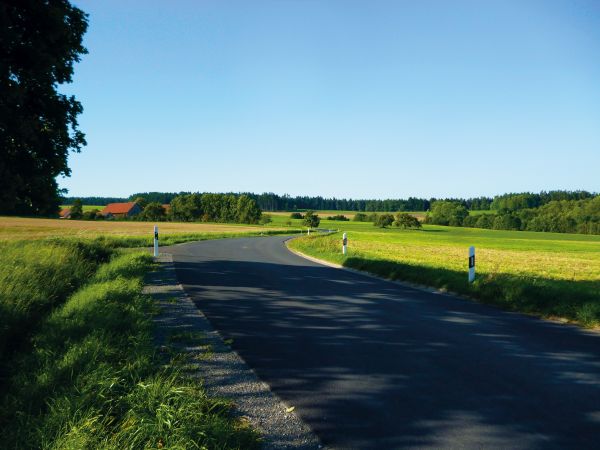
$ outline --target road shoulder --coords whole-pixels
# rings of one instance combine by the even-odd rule
[[[178,339],[177,350],[185,355],[191,375],[200,378],[209,395],[233,400],[235,407],[235,413],[246,420],[261,433],[264,440],[263,446],[264,450],[285,449],[307,450],[323,448],[316,436],[294,411],[282,402],[245,362],[223,339],[189,297],[178,282],[171,254],[163,254],[155,260],[159,263],[159,269],[147,277],[144,292],[152,297],[159,313],[154,318],[156,342],[160,349],[175,344],[173,337],[194,336],[193,342],[187,342],[183,339]]]

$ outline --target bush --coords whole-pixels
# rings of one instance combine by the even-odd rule
[[[356,213],[354,216],[353,221],[360,222],[368,222],[368,216],[364,213]]]
[[[304,217],[304,225],[308,227],[309,228],[314,228],[318,227],[320,223],[320,219],[318,215],[314,214],[313,211],[307,211]]]
[[[299,212],[293,212],[290,216],[291,219],[302,219],[305,217]]]
[[[262,214],[259,222],[260,224],[265,225],[272,222],[272,218],[270,215],[266,214]]]
[[[393,215],[389,214],[382,214],[377,216],[376,220],[373,225],[381,228],[385,228],[390,225],[394,222],[394,218]]]
[[[400,212],[396,215],[396,219],[394,222],[394,226],[404,229],[417,228],[422,228],[421,224],[417,218],[409,214]]]
[[[437,201],[432,204],[431,209],[426,218],[427,223],[439,225],[462,226],[464,220],[469,214],[467,209],[459,202],[445,201]]]
[[[331,216],[327,217],[328,220],[339,221],[349,221],[349,220],[346,216],[342,215],[333,215],[335,216]]]

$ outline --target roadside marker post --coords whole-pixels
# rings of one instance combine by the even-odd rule
[[[343,255],[346,255],[347,253],[347,233],[343,233],[343,245],[342,247]]]
[[[159,241],[158,228],[155,224],[154,229],[154,257],[158,257],[159,255]]]
[[[307,235],[310,235],[310,226],[307,230]]]
[[[469,269],[468,278],[469,283],[470,283],[474,282],[475,278],[475,248],[476,247],[472,246],[469,249],[469,254],[468,265]]]

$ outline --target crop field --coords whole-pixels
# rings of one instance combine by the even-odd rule
[[[410,281],[460,293],[513,310],[533,313],[547,317],[561,318],[588,326],[598,326],[600,322],[600,236],[589,235],[486,230],[425,225],[422,230],[378,229],[367,223],[322,221],[321,227],[339,229],[348,232],[349,250],[345,258],[341,253],[341,234],[304,237],[291,242],[289,246],[306,254],[394,279]],[[476,247],[476,261],[477,281],[471,285],[467,281],[467,264],[468,248],[472,245]]]
[[[98,205],[82,205],[82,208],[83,212],[90,211],[96,209],[101,211],[106,206]],[[61,209],[65,208],[69,208],[73,205],[61,205],[60,207]]]
[[[101,236],[152,236],[154,222],[123,221],[90,221],[59,219],[43,219],[8,217],[0,217],[0,240],[39,239],[61,237],[70,237],[93,238]],[[158,225],[161,236],[188,234],[227,233],[259,233],[265,229],[261,226],[254,226],[231,224],[193,223],[160,222]],[[271,229],[276,231],[277,227]]]

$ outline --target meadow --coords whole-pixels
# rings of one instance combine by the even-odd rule
[[[422,230],[379,229],[368,223],[323,221],[319,227],[336,229],[348,233],[349,249],[347,256],[341,255],[341,234],[306,236],[290,242],[290,247],[305,254],[396,280],[404,280],[458,293],[511,310],[535,314],[545,317],[566,320],[590,327],[600,326],[600,236],[572,234],[490,230],[424,225]],[[468,248],[472,245],[476,247],[476,281],[472,284],[467,283],[467,266]]]

